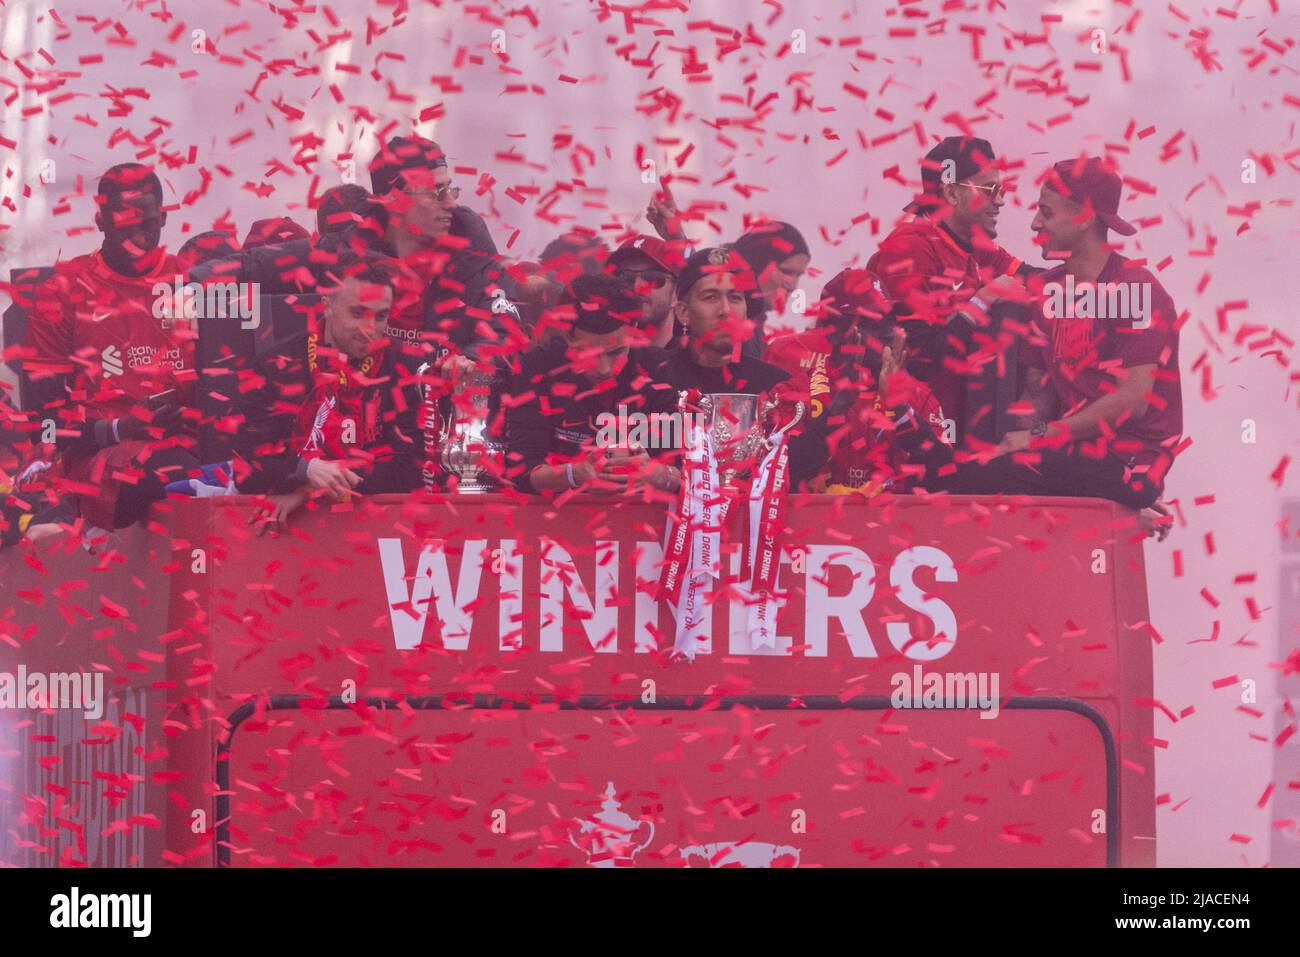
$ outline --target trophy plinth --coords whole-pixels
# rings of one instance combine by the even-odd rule
[[[485,415],[482,419],[472,419],[454,426],[442,445],[438,462],[445,474],[457,476],[456,491],[470,494],[490,492],[497,488],[497,484],[486,465],[485,458],[499,453],[499,449],[486,438],[487,424]]]

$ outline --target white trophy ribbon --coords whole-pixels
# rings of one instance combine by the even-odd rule
[[[788,452],[787,433],[802,417],[803,405],[799,402],[791,421],[773,433],[769,439],[771,446],[751,484],[748,497],[749,539],[748,543],[750,600],[747,618],[747,634],[751,649],[775,649],[776,619],[780,604],[774,591],[779,571],[781,526],[788,487]]]
[[[690,538],[689,555],[678,600],[674,652],[693,660],[701,642],[711,636],[712,607],[706,600],[707,593],[720,568],[720,535],[717,497],[719,486],[718,469],[709,429],[689,428],[688,453],[690,484],[685,500],[685,517]]]

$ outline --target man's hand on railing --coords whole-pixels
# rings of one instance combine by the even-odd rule
[[[992,457],[996,458],[1005,455],[1028,450],[1032,439],[1031,431],[1027,430],[1014,430],[1006,433],[999,442]]]
[[[589,491],[611,494],[620,494],[626,492],[634,481],[647,474],[651,462],[645,449],[631,448],[609,448],[597,457]]]
[[[665,463],[652,463],[645,480],[650,487],[662,492],[675,493],[679,491],[682,483],[682,475],[679,468]]]
[[[1168,508],[1163,502],[1157,501],[1151,506],[1138,511],[1138,525],[1148,537],[1155,537],[1158,542],[1164,542],[1172,528],[1173,517]]]
[[[361,483],[362,477],[350,469],[342,462],[319,458],[309,460],[306,470],[306,478],[312,489],[329,493],[337,497],[344,496]]]
[[[260,536],[268,532],[272,538],[278,538],[280,532],[287,526],[290,516],[309,499],[309,490],[304,487],[293,492],[281,495],[272,495],[267,497],[264,505],[259,507],[249,518],[249,525],[256,525],[255,534]]]

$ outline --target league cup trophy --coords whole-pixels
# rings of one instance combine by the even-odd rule
[[[765,432],[765,421],[779,403],[770,399],[760,404],[760,396],[753,394],[713,393],[702,395],[699,404],[700,413],[704,416],[704,426],[709,432],[723,488],[735,488],[736,476],[751,474],[771,444]],[[797,403],[793,418],[774,433],[785,431],[792,427],[803,417],[803,403]]]
[[[461,378],[461,392],[468,400],[467,409],[462,402],[453,401],[451,414],[445,416],[439,415],[437,398],[428,385],[421,386],[424,399],[423,429],[425,438],[426,462],[423,478],[428,489],[439,484],[431,466],[435,461],[444,473],[457,478],[456,490],[462,493],[482,493],[494,490],[497,484],[486,462],[491,457],[501,457],[501,448],[488,438],[488,400],[491,383],[491,375],[478,369]],[[431,367],[426,363],[419,371],[422,375]]]

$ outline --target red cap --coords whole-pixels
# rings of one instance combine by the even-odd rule
[[[681,241],[670,241],[647,235],[639,235],[622,243],[610,256],[608,262],[616,266],[638,253],[647,257],[664,270],[676,277],[686,262],[686,244]]]
[[[1125,236],[1136,234],[1136,228],[1118,216],[1117,212],[1122,191],[1122,181],[1111,165],[1097,157],[1081,157],[1077,159],[1058,162],[1053,167],[1053,175],[1048,178],[1048,185],[1063,196],[1087,208],[1108,227]]]
[[[861,268],[846,268],[831,279],[823,289],[821,300],[827,318],[850,317],[857,320],[879,321],[891,312],[891,304],[882,292],[879,280],[871,271]]]
[[[310,234],[301,226],[288,217],[281,217],[255,221],[250,228],[249,232],[243,243],[244,249],[267,245],[277,244],[298,239],[310,238]]]

